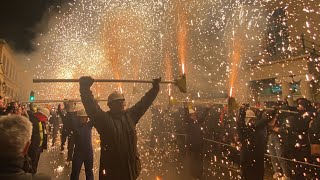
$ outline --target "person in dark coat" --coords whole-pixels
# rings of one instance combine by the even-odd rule
[[[58,106],[58,113],[61,119],[62,119],[63,127],[62,133],[61,136],[61,151],[65,150],[64,149],[64,145],[67,139],[68,142],[67,147],[67,157],[66,166],[70,166],[71,163],[74,150],[74,145],[73,126],[73,121],[75,121],[76,117],[75,107],[75,103],[71,101],[69,101],[65,103],[65,108],[66,112],[62,110],[61,106],[62,105]]]
[[[4,116],[0,117],[0,142],[1,146],[0,151],[0,179],[3,180],[50,180],[51,178],[50,176],[43,174],[36,174],[26,173],[23,168],[25,160],[24,156],[27,154],[32,134],[32,123],[26,118],[22,116],[13,115],[11,116]]]
[[[298,113],[291,113],[286,119],[284,126],[281,130],[284,138],[284,146],[285,158],[291,159],[294,161],[311,162],[310,145],[309,136],[308,138],[309,125],[314,117],[313,109],[310,101],[304,98],[300,98],[296,100],[298,105],[297,109]],[[288,164],[293,173],[290,176],[291,179],[295,179],[299,180],[308,179],[304,174],[309,174],[308,172],[310,168],[306,165],[290,161],[289,160]]]
[[[199,112],[199,108],[188,108],[188,107],[187,103],[184,107],[185,113],[185,120],[187,125],[186,128],[186,134],[187,132],[186,140],[187,154],[186,152],[187,166],[187,171],[192,179],[202,179],[203,169],[203,144],[204,146],[203,139],[204,135],[203,128],[203,123],[208,114],[209,109],[211,109],[211,104],[204,112],[200,113]]]
[[[93,172],[93,156],[92,139],[92,135],[91,131],[93,125],[91,121],[88,121],[88,118],[86,113],[84,109],[77,111],[77,119],[73,121],[73,127],[75,147],[72,162],[72,170],[70,178],[70,180],[78,180],[82,164],[84,164],[86,177],[86,180],[92,180],[94,179]]]
[[[106,112],[102,110],[95,100],[90,89],[94,81],[91,77],[80,77],[80,91],[81,99],[89,118],[100,135],[101,145],[101,153],[100,162],[99,179],[104,180],[104,179],[111,180],[135,180],[139,176],[141,169],[141,165],[139,155],[137,148],[137,144],[136,125],[155,99],[159,91],[159,84],[161,78],[153,80],[153,87],[144,95],[140,101],[130,108],[124,110],[125,104],[125,99],[123,95],[117,92],[111,93],[108,98],[108,105],[110,110]]]
[[[51,115],[49,121],[51,126],[52,138],[52,145],[53,147],[56,141],[57,135],[58,137],[59,127],[59,117],[56,109],[54,108],[56,107],[53,107],[50,113]]]
[[[47,122],[49,115],[50,117],[50,112],[47,108],[43,108],[39,107],[37,111],[38,112],[33,113],[29,110],[29,116],[30,120],[32,123],[33,127],[31,141],[30,147],[28,152],[28,156],[30,157],[32,164],[32,172],[34,175],[37,171],[38,164],[40,157],[40,156],[44,149],[47,149],[47,139],[46,120]]]
[[[315,103],[316,113],[316,118],[315,118],[310,122],[309,129],[309,135],[311,147],[311,149],[312,163],[318,166],[320,166],[320,161],[318,160],[320,157],[320,103]],[[320,168],[318,167],[314,167],[312,170],[314,176],[312,177],[320,179]]]
[[[261,119],[257,119],[256,114],[245,106],[240,107],[239,113],[239,117],[237,123],[237,128],[239,139],[242,145],[240,153],[241,175],[243,179],[248,180],[263,180],[264,174],[264,154],[266,149],[267,141],[267,132],[266,130],[268,123],[276,113],[273,111],[267,111],[261,115]]]

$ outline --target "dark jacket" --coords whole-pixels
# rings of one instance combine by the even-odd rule
[[[62,131],[62,133],[66,136],[71,136],[72,134],[73,126],[73,122],[76,117],[76,112],[66,112],[66,113],[60,108],[58,108],[58,113],[62,121],[63,126]]]
[[[189,111],[187,106],[185,106],[185,121],[187,125],[186,128],[186,135],[187,133],[186,140],[187,148],[188,150],[193,152],[197,152],[201,153],[203,149],[203,140],[204,134],[202,129],[201,128],[204,124],[204,122],[207,116],[210,109],[208,108],[207,108],[203,110],[199,107],[198,109],[201,109],[201,111],[198,110],[197,113],[197,119],[194,119],[190,118],[190,116]]]
[[[243,178],[247,180],[262,180],[264,175],[264,153],[266,148],[267,140],[267,125],[269,120],[267,114],[262,114],[261,119],[257,119],[254,123],[250,125],[246,125],[245,121],[246,111],[240,107],[239,117],[237,123],[237,128],[239,139],[242,145],[240,153],[241,169]]]
[[[47,149],[47,134],[45,132],[46,127],[44,122],[41,122],[41,124],[43,132],[42,137],[43,137],[42,141],[42,145],[40,146],[41,137],[40,136],[40,122],[38,118],[33,113],[29,111],[28,113],[29,117],[29,119],[31,122],[33,127],[32,130],[31,144],[30,145],[29,150],[33,148],[36,148]]]
[[[22,157],[12,158],[4,157],[0,157],[0,179],[3,180],[50,180],[51,178],[50,176],[43,174],[37,174],[33,175],[29,173],[25,173],[23,169],[24,162],[24,158]]]
[[[77,158],[79,157],[85,160],[86,159],[94,158],[93,157],[92,138],[92,127],[93,125],[91,121],[90,121],[86,123],[81,123],[79,119],[75,119],[75,122],[73,122],[74,130],[73,128],[74,141],[75,145],[74,154],[73,158]]]
[[[282,134],[283,134],[284,144],[285,151],[291,151],[294,149],[300,151],[309,151],[310,146],[309,137],[308,139],[309,124],[313,117],[312,113],[303,112],[299,112],[299,114],[292,114],[286,118],[286,120],[284,126],[281,130]],[[299,148],[295,148],[296,144],[299,144],[300,146]]]
[[[137,144],[136,125],[155,99],[159,91],[159,87],[154,87],[148,91],[142,99],[133,106],[123,112],[116,114],[112,114],[110,111],[106,112],[102,110],[95,100],[89,87],[80,87],[81,99],[89,118],[100,135],[101,144],[100,171],[99,179],[126,180],[134,180],[139,176],[141,169],[141,165],[137,148]]]
[[[317,112],[317,116],[316,117],[310,125],[309,133],[310,141],[311,144],[320,144],[320,112]]]

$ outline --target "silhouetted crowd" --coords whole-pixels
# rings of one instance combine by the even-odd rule
[[[242,179],[263,179],[266,166],[271,167],[274,173],[272,178],[293,179],[315,179],[320,177],[320,107],[319,103],[313,103],[304,98],[298,98],[295,106],[289,106],[287,102],[283,101],[274,102],[265,106],[254,107],[247,104],[241,106],[237,108],[231,108],[226,104],[214,104],[210,106],[203,104],[186,103],[182,105],[166,106],[156,105],[152,107],[152,128],[150,140],[150,144],[151,148],[162,147],[166,145],[162,137],[168,132],[176,134],[175,142],[179,148],[179,153],[185,163],[187,173],[195,179],[203,179],[203,165],[206,161],[225,162],[231,168],[240,168]]]

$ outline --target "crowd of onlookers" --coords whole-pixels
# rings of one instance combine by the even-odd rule
[[[40,156],[42,151],[47,148],[47,124],[50,113],[49,109],[42,107],[37,107],[32,104],[28,107],[17,102],[11,102],[5,105],[1,96],[0,99],[0,115],[1,113],[0,122],[0,144],[2,144],[0,155],[1,168],[0,169],[0,179],[52,179],[48,176],[43,174],[37,174],[37,169]]]
[[[26,105],[16,102],[11,102],[7,104],[2,103],[4,98],[0,97],[0,143],[2,147],[0,151],[0,179],[10,179],[14,180],[23,179],[52,179],[47,175],[37,173],[38,165],[41,154],[44,150],[48,148],[48,144],[55,147],[60,130],[61,132],[61,143],[60,147],[62,153],[64,150],[65,142],[68,141],[68,152],[66,166],[70,166],[72,160],[72,171],[69,179],[79,179],[80,170],[83,163],[85,164],[86,176],[87,179],[93,179],[93,154],[91,138],[91,130],[92,126],[88,120],[87,115],[84,109],[75,108],[76,104],[72,102],[65,103],[56,107],[47,105],[37,105],[33,103]],[[52,140],[51,144],[48,141],[48,134],[50,133]],[[62,128],[59,126],[63,124]]]
[[[275,102],[267,107],[252,107],[246,104],[236,108],[230,109],[227,104],[199,104],[185,103],[181,105],[169,106],[154,105],[151,109],[152,114],[151,127],[150,147],[154,148],[158,146],[162,148],[166,147],[165,137],[170,133],[176,133],[175,142],[179,150],[179,155],[182,161],[187,162],[185,169],[188,174],[195,179],[203,179],[203,173],[204,161],[215,159],[215,163],[222,160],[240,168],[243,179],[263,179],[266,164],[274,170],[273,178],[292,179],[315,179],[320,177],[320,104],[311,102],[304,98],[296,99],[296,106],[290,106],[284,101]],[[91,130],[93,125],[88,119],[86,112],[83,108],[77,108],[74,102],[65,103],[56,107],[31,104],[26,105],[15,102],[4,104],[0,96],[0,143],[2,147],[0,151],[0,179],[17,179],[25,177],[33,177],[41,179],[51,179],[46,175],[37,173],[38,163],[42,152],[50,145],[55,146],[59,130],[61,135],[60,151],[64,151],[65,143],[68,142],[67,147],[68,151],[66,165],[68,166],[72,163],[71,179],[78,179],[82,164],[85,164],[86,174],[86,179],[93,179],[93,156]],[[48,132],[51,132],[52,142],[48,144]],[[59,127],[62,122],[63,128]],[[265,163],[267,158],[269,164]]]
[[[264,177],[265,164],[272,167],[274,172],[273,178],[292,179],[314,179],[319,178],[320,174],[320,104],[311,102],[304,98],[300,98],[295,101],[295,106],[290,106],[284,101],[273,102],[269,107],[254,107],[247,105],[243,105],[237,108],[229,110],[227,104],[214,104],[210,106],[203,104],[195,105],[191,103],[182,105],[168,106],[157,105],[152,108],[152,128],[150,142],[151,147],[162,146],[166,144],[163,142],[163,133],[171,132],[176,134],[176,143],[183,158],[191,159],[191,169],[186,171],[196,178],[200,179],[203,175],[203,160],[219,159],[241,168],[242,178],[247,179],[260,179]],[[245,172],[249,172],[248,176]]]

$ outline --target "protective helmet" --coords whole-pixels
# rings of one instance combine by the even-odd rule
[[[49,118],[50,114],[50,113],[49,109],[41,107],[39,107],[38,110],[38,112],[44,115],[48,118]]]
[[[75,112],[76,110],[76,103],[74,101],[70,100],[65,102],[64,101],[64,105],[67,112]]]
[[[189,114],[194,114],[196,111],[194,109],[190,108],[189,110]]]
[[[108,104],[112,102],[112,101],[119,100],[125,100],[124,95],[120,93],[119,93],[116,91],[112,92],[108,97]]]
[[[256,115],[255,114],[252,110],[248,109],[250,110],[246,110],[246,118],[256,118]]]
[[[77,111],[76,115],[82,117],[86,117],[87,115],[86,111],[84,110],[86,109],[81,109]]]

